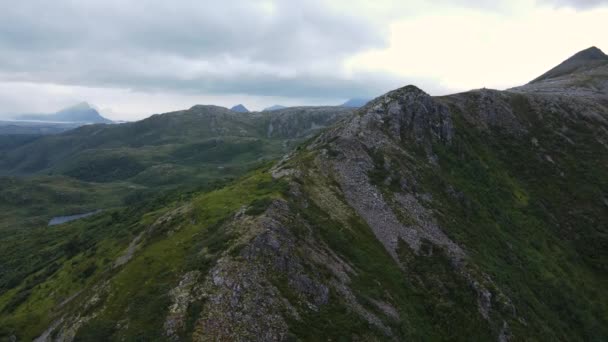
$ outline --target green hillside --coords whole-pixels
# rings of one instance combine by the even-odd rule
[[[42,174],[46,175],[59,174],[90,182],[130,181],[143,185],[181,185],[187,178],[193,183],[219,178],[238,175],[257,163],[276,158],[287,152],[302,139],[350,114],[352,110],[329,107],[299,107],[283,109],[269,113],[236,113],[222,107],[212,106],[195,106],[188,110],[154,116],[141,121],[116,125],[87,125],[62,134],[43,137],[30,142],[22,138],[22,145],[6,150],[0,150],[0,174],[20,176]]]

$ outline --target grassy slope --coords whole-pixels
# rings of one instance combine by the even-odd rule
[[[86,181],[105,182],[121,180],[129,180],[148,185],[180,184],[187,178],[205,178],[205,172],[213,173],[214,169],[221,168],[223,174],[241,175],[243,169],[258,161],[274,159],[289,150],[291,145],[312,132],[320,125],[329,124],[351,112],[344,109],[334,111],[321,107],[287,109],[271,113],[253,114],[234,113],[224,108],[213,106],[195,106],[188,110],[153,116],[138,122],[115,125],[89,125],[61,134],[43,137],[9,150],[1,151],[0,174],[17,175],[44,174],[62,174]],[[206,164],[205,168],[200,167],[202,163]]]
[[[22,178],[3,177],[0,192],[0,230],[3,234],[0,244],[0,261],[3,266],[0,276],[0,292],[7,307],[4,313],[16,318],[17,325],[28,326],[39,316],[28,311],[28,318],[13,311],[30,297],[31,291],[59,270],[83,246],[95,246],[103,240],[106,245],[119,244],[100,254],[87,255],[108,261],[132,237],[131,230],[142,228],[130,220],[124,225],[122,216],[126,211],[136,216],[143,215],[152,203],[167,205],[176,199],[185,200],[193,192],[205,192],[242,175],[291,148],[292,142],[282,131],[276,139],[265,138],[266,125],[272,120],[271,115],[263,115],[254,123],[249,115],[232,114],[214,107],[195,107],[187,111],[155,116],[136,123],[110,126],[98,125],[87,126],[61,135],[43,138],[44,141],[14,141],[20,148],[1,151],[3,166],[26,172],[35,171],[52,174],[64,174],[75,178],[57,175]],[[49,229],[45,225],[51,217],[85,212],[100,208],[107,210],[102,215]],[[296,121],[287,125],[290,134],[303,133],[310,123],[305,110],[289,119]],[[112,227],[106,230],[96,224],[99,220]],[[113,240],[113,229],[120,237],[118,242]]]
[[[337,219],[335,213],[349,207],[334,179],[330,176],[324,176],[307,157],[296,162],[311,175],[303,178],[304,198],[297,200],[309,202],[306,207],[292,207],[306,219],[317,238],[325,243],[356,270],[350,285],[363,306],[380,317],[391,328],[397,340],[468,340],[473,336],[480,341],[492,339],[493,332],[478,314],[475,293],[438,248],[432,257],[416,255],[405,243],[400,246],[401,267],[395,262],[362,219],[351,208],[346,211],[346,225]],[[291,328],[294,334],[306,340],[313,340],[319,336],[326,336],[339,341],[347,336],[367,336],[375,329],[345,306],[339,304],[342,299],[337,296],[332,299],[333,303],[318,313],[312,313],[300,322],[292,322]],[[397,320],[387,315],[371,301],[379,300],[393,305],[401,317]],[[384,335],[376,331],[373,339],[386,339]],[[323,202],[323,207],[314,204]]]
[[[500,288],[504,289],[528,324],[513,324],[514,334],[528,338],[578,340],[600,340],[607,336],[608,298],[604,290],[608,284],[608,277],[605,266],[608,260],[606,252],[608,214],[602,202],[602,196],[608,192],[608,179],[604,171],[608,165],[604,147],[597,143],[593,134],[594,124],[581,118],[568,122],[568,136],[573,139],[573,145],[555,132],[565,119],[546,114],[541,121],[538,115],[532,112],[524,97],[515,96],[513,105],[519,118],[530,123],[528,135],[516,138],[497,129],[484,133],[473,129],[457,114],[457,138],[452,147],[435,146],[442,170],[427,173],[425,183],[438,201],[441,220],[448,234],[456,241],[466,246],[476,263],[496,281]],[[446,191],[448,183],[461,194],[457,200]],[[539,142],[538,147],[532,144],[533,137]]]
[[[159,337],[167,304],[167,292],[185,271],[196,269],[207,270],[216,253],[223,250],[230,238],[218,230],[219,224],[242,206],[246,206],[255,200],[280,196],[282,187],[272,180],[267,172],[258,171],[234,184],[193,197],[185,197],[181,194],[159,199],[137,207],[130,207],[108,212],[42,232],[37,238],[31,237],[22,246],[23,250],[33,252],[36,246],[46,246],[43,250],[33,253],[42,256],[49,262],[30,274],[17,286],[6,291],[0,295],[0,319],[3,323],[0,336],[7,337],[15,333],[20,339],[28,340],[39,335],[54,319],[52,313],[56,307],[66,311],[73,310],[89,295],[93,285],[109,279],[111,292],[104,300],[105,308],[102,315],[82,329],[82,335],[92,334],[99,338],[112,335],[116,321],[124,317],[127,311],[130,319],[129,329],[121,332],[121,338],[129,339]],[[123,268],[113,269],[112,264],[134,237],[148,228],[162,215],[169,220],[145,234],[145,249]],[[172,216],[171,211],[191,203],[195,210]],[[59,305],[75,294],[81,295],[72,302]],[[204,247],[208,252],[204,255],[196,254]]]

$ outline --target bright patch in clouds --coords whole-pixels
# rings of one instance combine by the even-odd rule
[[[352,70],[382,71],[407,76],[436,78],[443,87],[455,91],[484,87],[502,89],[527,83],[575,53],[591,46],[608,47],[608,9],[601,9],[579,13],[572,9],[552,9],[542,8],[520,16],[506,15],[475,10],[457,10],[450,14],[422,16],[396,22],[391,25],[390,47],[366,52],[353,56],[347,63]]]

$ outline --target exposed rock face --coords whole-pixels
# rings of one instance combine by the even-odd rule
[[[450,143],[453,133],[453,127],[447,107],[418,88],[410,85],[388,93],[370,102],[362,108],[358,117],[347,124],[339,134],[343,137],[359,137],[370,147],[379,142],[390,144],[390,142],[374,135],[385,129],[388,133],[388,137],[397,141],[413,140],[417,143],[426,145],[436,142]]]
[[[514,99],[510,94],[496,90],[482,89],[441,98],[446,103],[453,106],[457,110],[462,113],[467,120],[469,124],[485,131],[495,128],[503,129],[515,134],[520,134],[525,132],[525,128],[516,116],[514,112],[513,103]]]
[[[177,287],[171,290],[169,294],[172,302],[164,326],[167,336],[173,340],[179,340],[179,332],[183,331],[185,327],[185,321],[187,317],[187,310],[192,301],[194,288],[197,284],[200,277],[200,272],[196,271],[192,271],[185,274],[180,281]]]
[[[371,102],[362,110],[361,114],[352,119],[343,127],[327,134],[319,139],[320,142],[333,141],[328,145],[338,155],[325,163],[332,170],[327,172],[336,174],[347,201],[367,223],[392,256],[397,260],[397,247],[400,240],[406,241],[411,248],[418,252],[421,237],[442,245],[452,246],[451,251],[455,257],[461,258],[465,254],[447,238],[432,222],[416,198],[411,195],[398,194],[394,199],[386,199],[384,194],[370,182],[368,175],[376,166],[368,151],[384,156],[382,162],[378,167],[385,168],[389,162],[385,149],[389,149],[396,153],[408,154],[397,146],[403,142],[414,142],[430,153],[432,143],[442,143],[449,144],[454,133],[450,115],[447,107],[414,86],[408,86],[390,93]],[[426,227],[402,224],[387,201],[395,201],[419,222]],[[393,175],[399,178],[403,175]]]
[[[210,276],[203,284],[202,295],[206,302],[202,315],[198,320],[196,329],[193,335],[193,340],[198,341],[233,340],[261,340],[272,341],[285,340],[288,328],[282,313],[284,309],[290,310],[289,303],[282,299],[279,291],[266,279],[259,268],[228,260],[221,260],[211,272]]]
[[[477,276],[467,270],[467,257],[465,251],[445,234],[437,223],[431,211],[423,206],[420,202],[431,200],[424,194],[419,194],[403,187],[397,192],[391,193],[383,192],[370,181],[369,175],[376,168],[381,168],[391,175],[385,181],[392,179],[406,179],[409,175],[398,169],[390,173],[390,163],[397,164],[399,159],[408,159],[408,153],[400,145],[413,143],[423,148],[427,154],[433,156],[432,147],[434,143],[449,145],[454,134],[451,114],[447,106],[433,98],[414,86],[408,86],[389,93],[382,97],[371,102],[361,112],[342,127],[319,138],[317,145],[327,144],[333,152],[333,158],[326,157],[319,164],[329,168],[326,173],[335,174],[347,202],[368,225],[382,244],[397,263],[401,262],[398,253],[399,242],[404,241],[416,254],[425,255],[420,250],[423,240],[444,250],[453,264],[465,277],[473,289],[477,292],[479,311],[485,319],[490,320],[490,312],[493,300],[488,285],[506,301],[511,302],[492,283],[487,275],[482,275],[478,281]],[[485,125],[496,125],[499,114],[485,112],[481,119]],[[375,165],[374,157],[370,153],[382,156],[381,165]],[[513,114],[505,120],[514,122]],[[504,105],[503,112],[509,113],[509,109]],[[404,217],[409,218],[407,223],[402,222]],[[482,103],[489,100],[481,99]]]
[[[240,253],[240,259],[225,258],[219,261],[217,266],[211,271],[201,290],[202,295],[206,303],[202,315],[197,324],[200,335],[195,335],[195,340],[239,339],[270,340],[286,340],[288,332],[287,320],[302,320],[301,316],[309,312],[313,314],[337,298],[330,299],[330,288],[343,296],[347,305],[371,324],[390,335],[390,331],[377,316],[363,308],[349,288],[349,273],[354,271],[326,247],[309,237],[299,242],[288,227],[298,221],[290,211],[285,202],[275,201],[258,223],[260,232]],[[323,280],[317,270],[328,266],[332,276],[330,280]],[[275,285],[282,282],[287,286],[290,298],[285,297],[285,290],[279,290]],[[304,220],[296,224],[309,225]]]
[[[376,315],[363,307],[349,287],[349,274],[355,272],[327,247],[314,240],[310,235],[303,241],[296,238],[288,225],[309,225],[293,215],[285,202],[276,200],[263,215],[253,221],[247,217],[240,217],[224,228],[240,230],[245,224],[250,229],[244,233],[251,238],[246,246],[241,249],[238,255],[225,254],[202,280],[199,272],[190,272],[184,275],[177,286],[169,292],[172,302],[165,324],[166,335],[176,341],[183,332],[189,304],[203,302],[200,315],[197,319],[193,335],[194,341],[242,340],[282,341],[288,339],[288,320],[300,321],[303,314],[318,312],[324,306],[337,298],[330,299],[330,289],[343,296],[344,302],[355,312],[389,336],[392,332]],[[394,317],[399,315],[390,304],[378,301],[377,305]],[[316,271],[319,267],[328,268],[332,278],[323,281],[320,273]],[[278,284],[282,284],[288,288],[280,291]]]

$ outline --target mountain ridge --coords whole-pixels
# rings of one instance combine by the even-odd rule
[[[175,127],[176,134],[200,121],[218,134],[241,134],[253,130],[258,135],[295,137],[305,132],[307,140],[275,162],[269,162],[218,188],[169,198],[155,206],[148,204],[105,211],[93,217],[58,228],[57,237],[47,230],[36,235],[49,246],[32,274],[0,294],[0,336],[45,340],[283,340],[346,339],[361,340],[603,340],[608,334],[608,297],[604,290],[608,275],[606,195],[608,191],[608,108],[601,105],[601,91],[579,93],[565,83],[554,83],[551,93],[528,87],[505,91],[482,89],[435,98],[412,84],[381,95],[354,112],[339,107],[291,108],[269,113],[238,114],[219,107],[194,107],[189,111],[157,116],[133,126],[142,137],[154,134],[157,127],[174,127],[174,120],[203,119]],[[109,128],[91,126],[80,129],[92,137]],[[345,111],[326,122],[311,120],[325,118],[339,110]],[[590,71],[602,82],[608,78],[595,68]],[[163,135],[147,143],[149,148],[166,139]],[[314,122],[324,123],[322,129],[310,131]],[[226,126],[227,120],[238,120],[238,126]],[[261,120],[259,126],[240,119]],[[185,154],[202,149],[199,144]]]
[[[263,111],[271,111],[283,109],[287,108],[286,106],[280,105],[273,105],[269,107],[263,109]]]

